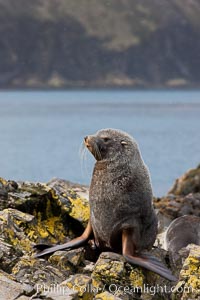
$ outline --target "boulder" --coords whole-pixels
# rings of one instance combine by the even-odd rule
[[[159,226],[159,230],[162,232],[171,222],[173,220],[178,217],[185,215],[192,215],[199,216],[200,218],[200,193],[195,193],[197,194],[189,194],[186,196],[182,196],[168,195],[161,198],[154,198],[154,206],[158,211]]]
[[[188,171],[178,179],[176,181],[172,188],[170,189],[169,194],[180,195],[186,196],[187,195],[191,193],[200,193],[200,164],[197,168],[193,169],[192,169]]]
[[[16,281],[15,277],[12,275],[7,274],[7,273],[0,270],[0,299],[12,300],[16,299],[17,300],[22,300],[30,299],[31,296],[35,294],[36,290],[30,285],[24,284],[22,284]],[[24,298],[24,299],[22,298],[23,296]]]
[[[185,260],[184,260],[180,275],[179,281],[173,290],[172,296],[173,295],[174,300],[200,299],[200,246],[194,245],[188,245],[186,249],[188,250],[189,254]]]
[[[176,196],[171,194],[161,199],[155,199],[154,203],[162,222],[162,228],[158,237],[156,247],[152,249],[151,253],[162,261],[167,267],[172,269],[178,277],[180,272],[180,279],[173,290],[171,283],[154,273],[127,263],[122,255],[110,252],[99,253],[92,241],[86,247],[67,251],[58,251],[41,259],[34,258],[33,246],[37,243],[45,243],[52,244],[65,242],[82,233],[89,217],[88,188],[59,179],[54,179],[47,184],[41,183],[19,182],[8,181],[0,178],[0,283],[2,287],[0,291],[0,299],[28,300],[34,295],[33,299],[63,300],[92,299],[130,300],[134,298],[145,300],[171,299],[171,295],[177,299],[187,299],[186,291],[180,292],[180,287],[193,288],[189,295],[190,299],[198,299],[199,279],[199,266],[200,260],[198,247],[193,245],[192,248],[181,249],[177,255],[172,255],[162,249],[163,229],[171,220],[187,212],[193,214],[200,215],[199,203],[200,199],[200,193]]]

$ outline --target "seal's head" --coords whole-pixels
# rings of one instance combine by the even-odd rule
[[[97,161],[106,160],[113,160],[120,157],[133,157],[137,154],[139,153],[138,147],[136,141],[128,134],[120,130],[112,129],[103,129],[99,131],[96,134],[87,136],[84,138],[84,142],[86,146],[93,155]]]

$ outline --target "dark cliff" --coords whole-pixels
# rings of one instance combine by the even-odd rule
[[[200,4],[198,0],[106,0],[83,0],[79,1],[69,0],[37,0],[33,1],[21,0],[0,0],[0,88],[49,88],[84,87],[105,87],[120,86],[153,88],[180,87],[200,87]]]

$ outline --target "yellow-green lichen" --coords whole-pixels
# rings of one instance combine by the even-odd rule
[[[182,284],[183,289],[182,296],[181,296],[183,300],[188,299],[188,297],[191,299],[199,299],[200,295],[200,247],[196,245],[192,245],[192,247],[190,250],[189,256],[186,259],[183,265],[183,267],[180,273],[180,280],[176,287],[175,288],[174,292],[174,296],[178,295],[179,288],[180,286],[180,281]]]
[[[65,230],[64,226],[60,217],[51,217],[42,221],[39,213],[38,216],[37,223],[30,226],[25,231],[28,237],[34,242],[45,239],[50,243],[56,243],[59,241],[61,242],[65,240]]]
[[[2,185],[6,186],[7,184],[7,182],[4,178],[0,177],[0,183],[2,183]]]
[[[75,198],[75,199],[71,197],[68,197],[69,201],[71,202],[71,206],[69,210],[69,212],[70,216],[83,222],[83,223],[87,223],[89,219],[90,212],[88,202],[87,200],[79,197]]]
[[[85,275],[79,274],[73,276],[67,280],[61,283],[61,286],[66,286],[71,289],[75,289],[78,293],[79,297],[80,297],[83,299],[93,299],[92,287],[91,284],[92,282],[91,278]]]
[[[37,262],[37,260],[33,258],[29,259],[31,258],[27,258],[23,257],[20,259],[20,263],[16,264],[13,268],[12,270],[12,274],[16,275],[20,270],[21,270],[22,266],[25,267],[33,267]]]
[[[144,279],[144,275],[143,275],[141,270],[137,268],[135,268],[126,263],[122,257],[122,256],[116,254],[112,254],[102,253],[100,257],[95,266],[93,273],[92,272],[93,285],[99,288],[106,284],[106,287],[107,286],[114,283],[114,284],[122,286],[124,285],[128,285],[133,286],[138,288],[143,286]]]
[[[98,300],[116,300],[116,296],[113,295],[106,291],[106,292],[101,293],[96,295],[95,299]]]
[[[59,199],[58,195],[57,195],[55,190],[53,189],[51,189],[50,192],[53,199],[58,200]]]
[[[140,287],[142,288],[144,284],[144,276],[141,269],[137,268],[133,269],[132,269],[129,276],[131,284],[134,286],[139,288]]]

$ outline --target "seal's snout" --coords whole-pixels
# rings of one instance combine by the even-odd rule
[[[85,136],[84,139],[84,143],[87,148],[91,147],[91,137],[89,136]]]

